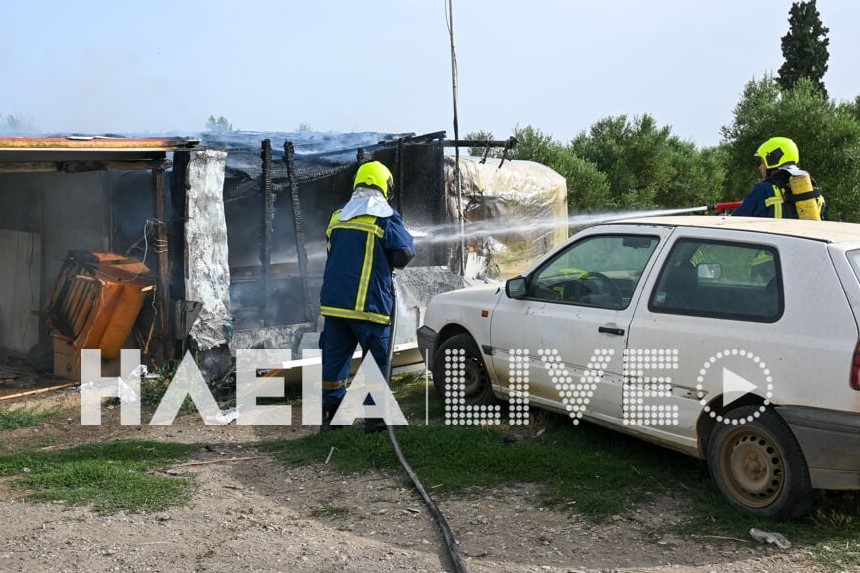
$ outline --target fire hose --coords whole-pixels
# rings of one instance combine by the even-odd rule
[[[719,214],[723,214],[729,211],[731,211],[739,207],[742,203],[742,201],[735,201],[731,202],[718,203],[694,207],[687,209],[680,209],[679,213],[691,213],[713,211]]]
[[[459,573],[467,573],[466,565],[460,553],[457,543],[445,517],[424,487],[419,478],[403,454],[393,426],[386,423],[387,433],[398,459],[436,521],[444,540],[455,571]],[[392,372],[397,316],[397,287],[392,274],[392,287],[393,301],[389,339],[388,357],[385,375],[386,382],[390,387]]]
[[[739,207],[742,203],[742,201],[735,201],[733,202],[726,202],[713,204],[705,206],[707,210],[714,211],[719,214],[724,213],[728,210],[733,210]]]

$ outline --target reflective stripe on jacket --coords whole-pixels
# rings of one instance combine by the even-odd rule
[[[381,324],[389,324],[393,303],[392,266],[389,259],[391,252],[405,250],[414,255],[413,239],[403,225],[401,217],[396,211],[389,217],[380,218],[370,215],[361,215],[345,221],[340,220],[341,211],[337,210],[332,216],[326,232],[328,243],[328,253],[320,298],[321,315],[368,321]]]
[[[785,177],[785,187],[778,184],[782,181],[769,178],[759,182],[752,190],[739,207],[733,212],[733,216],[744,216],[778,218],[798,218],[795,205],[791,202],[785,200],[785,193],[791,192],[786,189],[788,179]],[[825,219],[826,203],[823,197],[818,197],[817,201],[821,218]]]

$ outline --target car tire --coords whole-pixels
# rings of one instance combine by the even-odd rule
[[[747,406],[730,411],[724,418],[733,420],[752,419],[748,422],[731,425],[720,423],[715,427],[708,442],[707,455],[710,476],[720,491],[733,505],[762,517],[789,519],[799,517],[807,513],[812,503],[812,491],[808,468],[800,446],[785,421],[770,408],[760,413],[759,407]]]
[[[463,357],[462,365],[464,370],[465,386],[465,393],[464,397],[466,405],[491,405],[499,402],[493,393],[490,377],[479,349],[477,345],[469,334],[458,334],[446,340],[439,348],[436,353],[433,364],[433,376],[434,386],[438,394],[444,399],[451,384],[451,369],[446,368],[446,356],[450,362],[451,357]]]

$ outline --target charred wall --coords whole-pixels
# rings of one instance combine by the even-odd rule
[[[331,164],[296,160],[293,182],[298,199],[299,212],[294,208],[293,191],[282,155],[273,157],[272,184],[274,195],[274,215],[271,233],[271,265],[267,273],[261,266],[261,242],[265,241],[264,176],[246,168],[250,160],[234,150],[232,160],[246,167],[233,171],[228,167],[224,193],[231,269],[231,303],[237,330],[316,322],[319,310],[319,296],[326,257],[325,233],[331,214],[349,199],[358,162]],[[383,161],[395,176],[395,190],[392,203],[401,213],[408,227],[445,223],[443,148],[435,144],[395,144],[374,151],[365,157]],[[448,259],[447,247],[419,249],[413,265],[445,265]],[[299,262],[301,249],[308,258],[304,275]],[[301,224],[301,238],[297,233],[296,222]]]

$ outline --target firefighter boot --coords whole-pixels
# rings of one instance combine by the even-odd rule
[[[334,430],[342,429],[343,425],[332,425],[331,422],[340,404],[323,403],[322,408],[322,423],[320,427],[320,433],[325,433]]]
[[[365,419],[364,428],[364,434],[371,434],[386,431],[387,426],[384,419]]]

